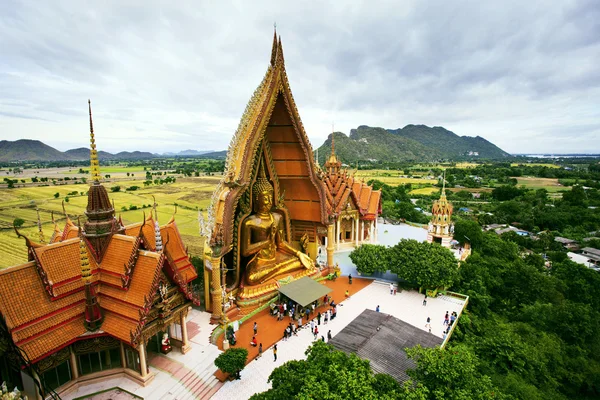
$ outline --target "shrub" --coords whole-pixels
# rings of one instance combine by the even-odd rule
[[[240,379],[240,373],[243,369],[246,363],[247,358],[248,354],[248,350],[243,348],[230,348],[220,355],[215,359],[214,363],[222,372],[227,373],[231,375],[236,379]]]
[[[121,188],[118,184],[117,186],[112,186],[111,188],[111,192],[118,192],[122,189]]]

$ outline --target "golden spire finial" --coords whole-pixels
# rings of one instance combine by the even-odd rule
[[[152,194],[153,200],[153,209],[155,217],[155,221],[158,222],[157,207],[157,205],[154,194],[153,196]]]
[[[443,186],[441,195],[444,196],[445,196],[445,169],[443,172]]]
[[[91,102],[88,98],[89,113],[90,127],[90,163],[92,179],[95,183],[100,181],[100,173],[98,157],[96,147],[94,134],[93,127],[92,115],[91,106]]]
[[[80,220],[79,216],[77,219],[77,225],[79,230],[78,235],[79,235],[80,265],[82,279],[85,283],[89,283],[91,280],[91,269],[90,265],[86,246],[83,238]]]
[[[45,240],[43,232],[41,220],[39,210],[40,209],[36,207],[37,219],[38,230],[39,234],[39,238],[41,243],[45,243]]]

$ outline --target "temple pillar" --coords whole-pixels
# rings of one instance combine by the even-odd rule
[[[357,246],[358,248],[359,242],[359,219],[357,216],[354,221],[354,236],[355,246]]]
[[[221,320],[222,312],[222,298],[221,275],[220,267],[221,261],[221,257],[211,257],[209,261],[212,266],[211,281],[211,288],[212,308],[211,323],[216,324]]]
[[[359,220],[359,241],[361,244],[364,240],[364,220]]]
[[[188,352],[191,348],[191,346],[189,342],[187,328],[186,320],[187,312],[180,314],[180,322],[182,334],[182,342],[181,353],[184,354]]]
[[[145,342],[143,339],[138,346],[138,351],[140,362],[140,371],[142,378],[146,378],[148,374],[147,369],[146,354],[145,347]]]
[[[125,350],[123,342],[120,342],[120,352],[121,366],[122,368],[126,368],[127,366]]]
[[[376,244],[378,241],[377,223],[377,214],[374,221],[374,238]]]
[[[72,348],[73,347],[69,347],[70,353],[70,360],[69,360],[71,372],[71,379],[73,380],[79,378],[79,372],[77,362],[77,358]]]
[[[341,230],[341,222],[339,217],[338,216],[336,223],[337,228],[336,233],[336,247],[338,251],[339,249],[340,240]]]
[[[327,255],[327,266],[331,268],[334,264],[334,256],[333,258],[334,250],[334,224],[332,223],[327,226],[327,245],[326,249]]]
[[[373,230],[373,221],[370,221],[369,224],[369,242],[372,243],[373,243],[373,235],[374,237]]]

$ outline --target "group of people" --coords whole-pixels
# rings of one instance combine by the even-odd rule
[[[258,346],[258,354],[257,358],[261,358],[263,350],[263,345],[262,343],[258,344],[256,337],[258,332],[258,326],[257,322],[254,322],[253,329],[253,336],[251,341],[250,344],[253,348]]]

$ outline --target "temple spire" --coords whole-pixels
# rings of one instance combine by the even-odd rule
[[[276,24],[274,24],[274,34],[272,50],[271,58],[270,63],[273,66],[275,66],[277,56],[278,44],[276,28]]]
[[[92,180],[95,182],[99,182],[100,178],[100,173],[98,157],[96,147],[93,126],[92,114],[91,107],[91,102],[88,98],[89,115],[90,129],[90,164]]]
[[[445,196],[445,169],[443,172],[443,179],[442,177],[443,182],[443,186],[441,194],[443,196]]]
[[[116,221],[114,217],[114,209],[108,197],[107,191],[100,182],[100,171],[94,134],[91,107],[91,103],[88,99],[90,126],[90,159],[91,173],[93,182],[90,186],[88,192],[88,200],[85,213],[88,218],[84,225],[84,235],[88,243],[97,262],[101,261],[113,233],[118,230]]]

